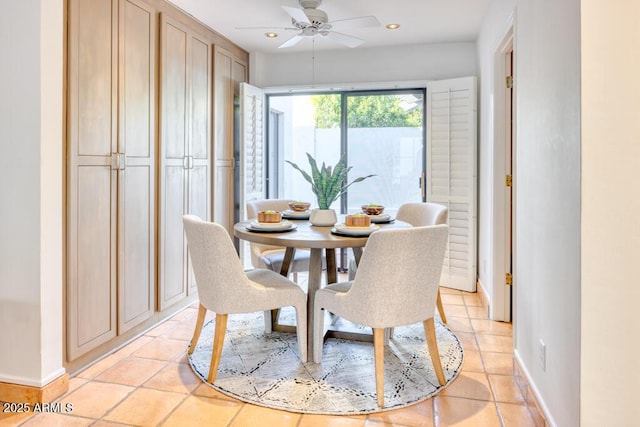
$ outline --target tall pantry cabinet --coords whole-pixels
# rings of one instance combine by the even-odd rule
[[[211,49],[206,39],[179,22],[163,14],[161,18],[161,73],[160,197],[160,229],[163,237],[160,242],[160,285],[159,306],[163,309],[195,292],[195,283],[188,259],[186,242],[183,229],[182,216],[189,213],[210,221],[211,167]]]
[[[214,134],[215,148],[215,187],[214,192],[215,198],[213,217],[214,221],[224,226],[233,237],[233,224],[239,220],[238,213],[240,209],[237,204],[240,199],[237,195],[238,188],[239,154],[239,86],[241,82],[246,82],[248,77],[247,62],[232,51],[215,45],[214,50],[214,73],[215,77],[214,90],[214,118],[215,130]]]
[[[232,60],[219,76],[214,69],[214,49],[224,49],[246,63],[249,54],[164,0],[68,0],[66,192],[66,360],[68,370],[78,369],[97,359],[195,300],[196,289],[189,263],[181,216],[190,212],[210,221],[214,209],[224,212],[229,227],[234,206],[232,181],[227,173],[221,186],[214,186],[215,174],[212,165],[216,149],[233,175],[234,75],[246,76],[246,65],[239,70]],[[213,107],[224,121],[215,119]],[[225,136],[217,141],[213,134]]]
[[[67,305],[67,359],[71,360],[137,325],[152,316],[155,308],[155,163],[156,87],[155,77],[156,27],[155,10],[139,0],[69,0],[68,87],[68,142],[67,165],[68,174]]]

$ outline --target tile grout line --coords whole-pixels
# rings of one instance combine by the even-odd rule
[[[182,360],[184,351],[177,354],[176,357],[170,360],[160,360],[152,357],[136,356],[135,352],[139,351],[143,346],[140,346],[128,354],[123,355],[122,359],[116,360],[108,367],[89,378],[77,377],[80,380],[85,381],[71,391],[60,397],[58,401],[71,394],[79,391],[86,387],[91,383],[113,384],[127,386],[132,388],[125,396],[107,410],[98,418],[87,418],[81,415],[67,414],[77,419],[89,420],[91,425],[95,425],[101,421],[106,422],[116,422],[104,419],[110,414],[120,405],[124,402],[134,393],[142,389],[148,390],[167,391],[183,395],[171,410],[159,421],[157,425],[161,425],[167,422],[191,396],[217,400],[217,397],[200,396],[195,394],[199,384],[192,389],[185,392],[174,392],[171,390],[164,390],[145,385],[164,369],[173,364],[182,365]],[[462,296],[462,304],[449,304],[464,308],[465,318],[457,316],[461,319],[466,319],[469,330],[473,335],[473,341],[477,347],[480,364],[484,377],[488,384],[491,392],[490,396],[500,424],[502,427],[507,426],[504,418],[500,403],[511,404],[515,402],[499,402],[496,389],[491,381],[490,377],[509,377],[514,378],[513,368],[511,374],[501,372],[489,374],[486,359],[491,351],[482,351],[479,343],[480,335],[484,336],[507,337],[507,335],[497,333],[485,324],[484,320],[492,320],[487,318],[472,318],[471,311],[475,317],[483,313],[477,309],[486,308],[483,306],[469,305],[477,302],[471,298],[465,299],[463,294],[452,294]],[[135,358],[145,360],[152,360],[164,362],[163,366],[159,369],[142,383],[136,386],[97,379],[103,373],[122,361]],[[160,339],[186,343],[187,350],[190,339],[187,340],[175,338],[170,338],[166,335],[176,331],[179,328],[188,328],[193,319],[186,319],[179,320],[175,320],[176,324],[157,335],[142,334],[138,339],[144,337],[149,339],[148,343]],[[238,408],[228,422],[227,426],[231,426],[240,421],[241,413],[247,409],[248,403],[235,399],[233,400],[240,404]],[[429,397],[430,402],[426,408],[431,408],[432,414],[431,419],[434,426],[440,425],[443,421],[437,422],[436,405],[435,401],[439,394]],[[362,420],[365,425],[376,425],[383,426],[392,425],[384,421],[378,420],[370,418],[376,414],[368,414]],[[404,426],[408,427],[415,425],[421,420],[427,420],[424,418],[409,418],[410,422],[404,421],[400,424],[394,422],[393,425]],[[460,399],[479,402],[489,403],[489,399],[479,399],[467,397],[451,396]],[[293,413],[299,415],[298,419],[293,425],[300,427],[307,424],[303,420],[305,414]],[[39,416],[39,414],[26,419],[18,425],[22,425]],[[119,422],[123,425],[134,426],[130,421]],[[481,320],[480,324],[474,325],[474,320]],[[530,410],[528,406],[525,401],[524,407]],[[497,368],[502,369],[502,362],[500,366],[496,365]],[[498,351],[494,353],[509,354]],[[479,331],[478,328],[485,330],[485,332]],[[494,345],[489,345],[489,348],[494,348]],[[185,310],[192,308],[189,305]],[[180,315],[182,311],[174,315]],[[468,327],[464,325],[464,331]],[[149,332],[154,333],[152,328]],[[518,390],[522,396],[522,391]],[[464,332],[459,330],[457,333]],[[532,416],[534,423],[535,418]],[[166,320],[174,320],[170,318]]]

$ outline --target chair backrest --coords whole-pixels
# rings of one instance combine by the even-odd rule
[[[257,217],[257,213],[261,211],[267,210],[271,210],[282,211],[289,209],[288,203],[295,201],[290,199],[263,199],[257,200],[247,201],[246,206],[248,219],[252,219]]]
[[[425,203],[418,202],[402,204],[396,215],[396,219],[409,223],[414,226],[422,226],[443,224],[447,224],[448,216],[448,208],[443,205],[429,202]]]
[[[184,215],[183,222],[187,239],[188,249],[192,264],[200,301],[207,308],[218,313],[233,313],[234,300],[242,299],[244,294],[251,288],[250,282],[243,269],[230,237],[225,228],[218,224],[204,221],[194,215]]]
[[[291,202],[296,201],[291,199],[262,199],[258,200],[247,201],[246,205],[247,215],[247,219],[256,219],[258,212],[268,210],[275,210],[281,212],[289,208],[288,204]],[[252,265],[256,268],[259,264],[258,258],[260,253],[271,250],[275,250],[284,249],[284,247],[263,244],[251,242],[250,247],[252,248],[251,253]]]
[[[354,322],[373,327],[391,327],[409,324],[424,320],[434,315],[437,294],[448,236],[448,224],[397,229],[383,229],[375,232],[370,236],[360,262],[351,288],[345,298],[353,299],[348,303],[358,305],[356,318],[349,318]]]

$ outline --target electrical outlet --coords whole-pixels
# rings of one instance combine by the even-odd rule
[[[546,346],[544,342],[540,338],[539,343],[539,349],[538,347],[539,353],[539,365],[543,372],[547,371],[546,370]]]

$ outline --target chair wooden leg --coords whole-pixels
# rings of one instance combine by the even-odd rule
[[[221,357],[228,318],[228,314],[216,314],[216,320],[212,356],[210,365],[210,369],[207,382],[212,383],[215,381],[217,374]]]
[[[374,342],[375,375],[376,379],[376,384],[377,404],[381,409],[384,405],[384,330],[383,328],[373,328]]]
[[[190,345],[188,352],[190,356],[194,351],[200,335],[202,329],[206,314],[207,310],[202,304],[200,304],[194,332]]]
[[[423,322],[427,344],[429,352],[430,353],[432,362],[438,381],[441,386],[446,383],[442,366],[438,348],[436,334],[435,335],[434,317],[427,319]]]
[[[437,308],[440,315],[440,317],[443,323],[446,324],[447,322],[446,316],[444,310],[441,297],[440,291],[438,288],[437,297]]]

